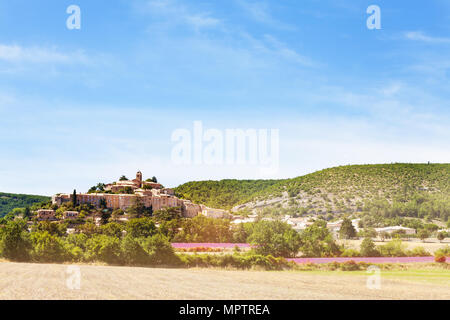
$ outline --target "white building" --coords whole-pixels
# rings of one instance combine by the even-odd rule
[[[405,233],[406,234],[415,234],[416,232],[416,230],[415,229],[399,226],[388,226],[390,227],[379,228],[375,228],[376,232],[379,234],[385,232],[390,234],[397,231],[403,230]]]

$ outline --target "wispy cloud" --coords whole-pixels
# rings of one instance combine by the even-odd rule
[[[450,38],[440,37],[435,37],[429,36],[422,32],[418,31],[409,31],[411,32],[406,32],[405,35],[406,39],[416,41],[439,44],[440,43],[450,43]]]
[[[220,24],[220,20],[215,18],[211,17],[204,13],[201,14],[193,15],[186,16],[186,21],[197,29],[208,27],[214,27]]]
[[[163,25],[170,26],[184,25],[191,27],[197,31],[203,28],[213,28],[219,26],[222,21],[214,16],[209,12],[196,10],[186,5],[174,0],[149,0],[144,3],[144,5],[139,5],[139,11],[150,15],[163,17],[168,21]]]
[[[291,29],[291,30],[295,29],[294,27],[282,22],[275,19],[271,13],[271,9],[269,5],[266,1],[236,0],[237,4],[254,20],[280,29]]]
[[[298,52],[290,48],[284,43],[275,38],[274,36],[266,34],[264,37],[266,41],[272,48],[275,53],[281,57],[294,62],[300,64],[304,66],[313,67],[318,65],[311,59],[298,53]]]
[[[66,53],[59,51],[55,48],[35,47],[25,47],[14,44],[15,45],[0,44],[0,60],[17,63],[27,62],[32,63],[80,63],[88,63],[88,57],[81,51],[77,51],[73,53]]]

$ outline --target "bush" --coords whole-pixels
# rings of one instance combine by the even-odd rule
[[[146,265],[149,261],[149,256],[147,252],[143,249],[138,239],[135,238],[128,234],[121,242],[121,258],[124,263],[128,265]]]
[[[127,236],[128,235],[134,238],[147,237],[155,235],[157,233],[157,229],[153,221],[149,218],[138,218],[130,220],[129,220],[126,225]]]
[[[431,256],[431,254],[422,247],[416,247],[413,249],[408,251],[407,255],[410,256],[423,257],[427,256]]]
[[[286,223],[278,221],[259,221],[254,227],[252,235],[249,237],[249,241],[257,248],[253,249],[259,254],[264,255],[271,255],[281,257],[292,257],[296,255],[300,247],[300,235]]]
[[[372,239],[370,238],[365,238],[362,242],[360,248],[360,250],[361,256],[366,257],[376,257],[380,255],[380,254],[376,248],[376,247]]]
[[[356,271],[361,269],[360,265],[355,262],[356,261],[350,260],[345,262],[340,265],[341,269],[341,270],[346,271]]]
[[[104,235],[96,235],[87,240],[86,247],[86,251],[85,258],[89,261],[99,261],[111,264],[121,264],[121,247],[120,240],[117,238]]]
[[[450,246],[448,245],[447,244],[444,248],[438,249],[435,253],[435,254],[437,253],[441,254],[445,256],[450,256]]]
[[[251,253],[245,253],[247,254],[219,255],[209,255],[205,254],[201,255],[181,255],[179,256],[181,264],[187,267],[219,267],[224,268],[229,267],[241,269],[259,268],[263,268],[266,270],[281,270],[289,265],[285,259],[281,258],[276,258],[272,256],[267,256]]]
[[[32,233],[31,238],[33,248],[31,254],[33,260],[40,262],[61,262],[66,260],[68,256],[63,243],[62,243],[61,239],[56,236],[51,234],[47,231],[39,232]]]
[[[359,257],[360,255],[360,254],[357,250],[351,249],[346,249],[342,252],[341,257]]]
[[[151,265],[172,264],[179,264],[178,257],[175,255],[173,247],[166,237],[160,234],[158,234],[151,237],[142,240],[142,248],[147,252],[148,256],[148,261]]]
[[[386,244],[378,247],[378,251],[380,252],[381,256],[388,257],[402,257],[407,256],[407,252],[405,250],[405,246],[403,245],[401,240],[392,240]]]
[[[446,258],[445,255],[439,254],[439,253],[435,255],[435,262],[440,263],[444,263],[446,262]]]
[[[29,235],[26,230],[26,222],[22,220],[16,221],[8,221],[6,225],[1,228],[0,239],[0,251],[2,256],[13,261],[27,261],[29,258],[29,250],[31,246]]]

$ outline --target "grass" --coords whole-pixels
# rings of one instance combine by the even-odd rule
[[[380,271],[381,279],[395,280],[404,282],[419,283],[424,283],[448,286],[450,287],[450,269],[446,269],[439,265],[433,264],[416,264],[412,266],[401,265],[390,265],[396,269],[390,270],[383,269]],[[325,276],[336,277],[343,276],[368,277],[369,273],[366,271],[354,271],[328,270],[322,269],[320,270],[311,270],[309,271],[305,270],[301,271],[297,270],[291,272],[297,273],[306,272],[309,274],[320,276]]]

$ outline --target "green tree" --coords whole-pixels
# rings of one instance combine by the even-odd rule
[[[153,235],[157,233],[157,229],[155,223],[149,218],[136,218],[138,219],[133,219],[128,221],[126,225],[127,236],[128,235],[133,238],[148,237]]]
[[[168,238],[160,234],[156,234],[143,240],[142,242],[142,246],[149,256],[149,263],[153,265],[172,264],[176,263],[178,259],[170,242]]]
[[[77,205],[77,194],[75,189],[74,189],[72,197],[72,203],[73,207],[76,207]]]
[[[36,224],[32,227],[32,231],[35,232],[42,232],[46,231],[51,235],[55,235],[60,237],[65,235],[67,230],[67,224],[65,223],[58,223],[46,221],[41,221]]]
[[[163,221],[161,222],[159,228],[159,232],[165,236],[170,240],[174,239],[174,238],[178,232],[178,230],[180,227],[180,221],[176,219],[177,220]]]
[[[441,242],[446,238],[447,234],[444,232],[439,232],[437,235],[437,239]]]
[[[384,242],[385,239],[387,239],[391,238],[391,234],[385,231],[382,232],[381,231],[379,235],[381,239]]]
[[[101,234],[96,234],[87,240],[86,247],[86,252],[85,256],[88,261],[100,261],[108,263],[117,264],[121,263],[121,248],[120,239]]]
[[[139,239],[134,238],[128,234],[121,242],[121,252],[122,260],[125,264],[130,265],[146,265],[149,261],[149,255],[140,244]]]
[[[119,181],[128,181],[129,179],[124,175],[122,175],[119,179]]]
[[[339,234],[342,239],[350,239],[355,237],[356,235],[356,231],[350,219],[346,218],[344,218],[342,222],[341,227],[339,231]]]
[[[175,237],[174,241],[181,242],[198,242],[202,243],[209,242],[230,242],[232,238],[232,234],[230,226],[230,221],[225,219],[218,219],[208,218],[202,215],[189,219],[181,220],[181,230]]]
[[[108,236],[113,237],[120,238],[122,237],[122,233],[124,229],[122,225],[118,223],[114,222],[110,222],[100,227],[101,233]]]
[[[146,211],[146,209],[140,197],[138,196],[136,196],[133,201],[133,203],[127,210],[127,212],[131,218],[139,218],[144,215],[144,214]]]
[[[168,208],[160,210],[154,212],[154,219],[157,221],[169,221],[182,218],[181,217],[181,208],[179,207],[171,207],[173,208]]]
[[[29,218],[30,220],[32,213],[31,215],[31,211],[30,207],[26,207],[24,210],[23,217],[24,215],[24,218],[28,220]]]
[[[336,256],[340,255],[341,251],[339,247],[335,242],[329,230],[328,230],[326,221],[321,220],[317,220],[314,224],[308,227],[300,233],[301,241],[301,245],[300,250],[304,256],[309,257],[325,257]]]
[[[65,260],[67,256],[64,246],[61,239],[57,235],[53,235],[46,231],[41,231],[37,232],[33,232],[31,235],[32,245],[32,259],[41,262],[61,262]]]
[[[368,237],[366,237],[362,242],[360,248],[360,252],[361,256],[366,257],[374,257],[379,256],[379,252],[378,252],[374,243],[372,239]]]
[[[259,221],[254,227],[253,232],[249,238],[249,240],[255,247],[256,252],[263,255],[271,255],[277,257],[295,257],[300,247],[300,235],[286,223],[278,221]]]
[[[430,235],[429,231],[428,231],[425,229],[420,229],[418,233],[418,237],[424,242]]]
[[[8,221],[5,226],[1,228],[0,239],[0,251],[3,257],[15,261],[27,261],[29,258],[29,250],[31,247],[29,236],[26,228],[27,228],[26,222],[23,220],[18,220],[16,221]]]

